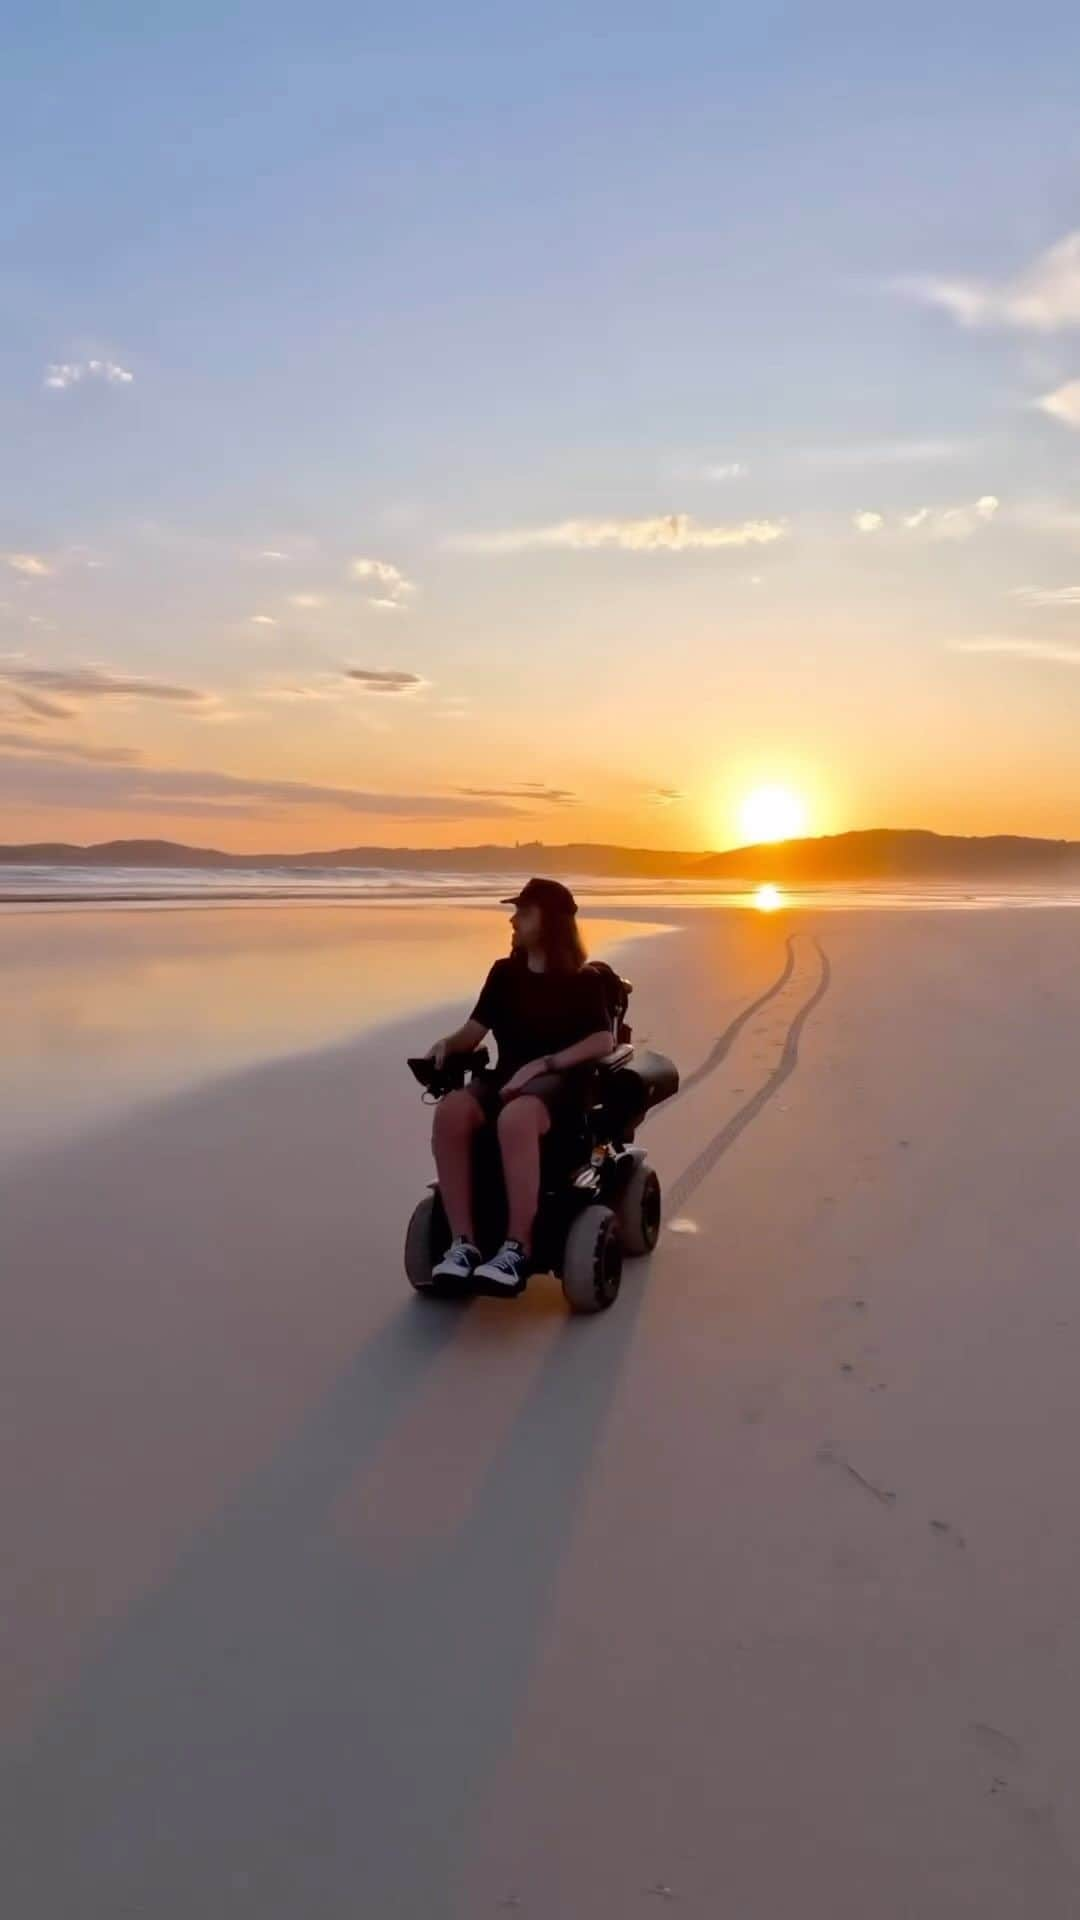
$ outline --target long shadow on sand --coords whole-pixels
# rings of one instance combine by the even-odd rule
[[[405,1571],[380,1568],[334,1535],[329,1509],[449,1337],[470,1337],[459,1312],[410,1304],[363,1350],[293,1440],[193,1546],[171,1579],[131,1615],[6,1775],[7,1910],[25,1920],[74,1915],[190,1920],[194,1914],[274,1916],[447,1915],[472,1816],[513,1729],[582,1485],[633,1334],[646,1274],[637,1268],[613,1314],[562,1327],[458,1534]]]

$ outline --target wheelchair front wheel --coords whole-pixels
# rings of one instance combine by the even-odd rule
[[[406,1234],[404,1253],[404,1265],[407,1278],[415,1291],[437,1298],[453,1298],[457,1290],[452,1283],[433,1280],[432,1271],[449,1246],[450,1234],[442,1206],[436,1193],[432,1190],[419,1201],[410,1218]]]
[[[652,1253],[659,1238],[662,1206],[660,1182],[654,1169],[642,1160],[634,1169],[623,1191],[618,1198],[615,1212],[621,1239],[626,1253],[632,1257]]]
[[[608,1309],[617,1297],[622,1277],[623,1248],[615,1215],[610,1207],[591,1202],[573,1220],[567,1235],[562,1264],[562,1287],[567,1303],[574,1312],[595,1313]]]

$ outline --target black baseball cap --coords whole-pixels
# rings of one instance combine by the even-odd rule
[[[534,877],[529,879],[518,894],[502,900],[500,904],[509,904],[519,907],[534,905],[548,908],[568,916],[576,914],[577,904],[570,890],[557,880],[540,877]]]

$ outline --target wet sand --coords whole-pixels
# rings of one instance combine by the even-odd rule
[[[634,1029],[679,1059],[688,1088],[642,1130],[669,1197],[668,1230],[651,1262],[630,1264],[619,1303],[598,1321],[568,1320],[556,1284],[536,1278],[522,1301],[448,1308],[411,1298],[400,1270],[403,1224],[428,1175],[427,1122],[401,1056],[448,1022],[449,1009],[190,1087],[0,1169],[0,1254],[9,1302],[3,1360],[14,1441],[4,1452],[4,1537],[16,1577],[6,1619],[5,1908],[25,1920],[54,1915],[469,1916],[503,1912],[592,1920],[662,1908],[742,1920],[1072,1919],[1080,1908],[1080,1780],[1074,1760],[1080,1573],[1073,1467],[1080,1449],[1078,926],[1072,912],[757,914],[677,910],[678,932],[633,945]]]

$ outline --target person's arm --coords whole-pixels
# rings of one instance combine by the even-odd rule
[[[548,1057],[550,1071],[563,1072],[605,1057],[614,1050],[611,1030],[606,1029],[596,1032]]]
[[[434,1059],[437,1070],[441,1069],[448,1055],[472,1051],[480,1045],[494,1024],[501,1002],[504,965],[497,961],[489,971],[475,1005],[466,1021],[450,1034],[435,1042],[428,1052],[427,1057]]]
[[[428,1050],[426,1057],[433,1059],[437,1069],[441,1070],[448,1056],[457,1053],[475,1051],[490,1030],[478,1020],[470,1016],[457,1030],[435,1042]]]
[[[506,1083],[502,1090],[504,1098],[524,1089],[531,1080],[546,1072],[567,1072],[573,1068],[604,1058],[613,1051],[614,1044],[610,1030],[605,1029],[593,1033],[553,1054],[535,1060],[521,1067]]]

